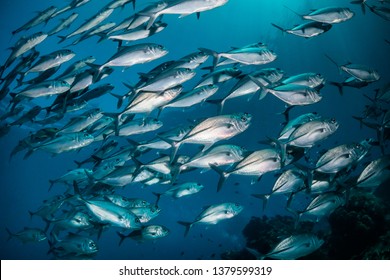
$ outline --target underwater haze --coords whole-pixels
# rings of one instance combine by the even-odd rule
[[[248,259],[261,258],[284,259],[390,259],[390,207],[389,111],[390,105],[390,5],[388,1],[367,0],[362,5],[345,1],[230,0],[200,12],[198,19],[196,10],[185,16],[174,10],[175,3],[204,1],[159,1],[166,4],[149,13],[144,10],[158,1],[128,1],[91,0],[57,15],[53,12],[46,21],[30,28],[18,29],[52,5],[59,10],[76,1],[52,1],[2,0],[0,21],[1,66],[0,123],[1,195],[0,256],[2,260],[91,259],[119,260],[126,259]],[[194,76],[182,81],[175,75],[171,84],[144,90],[144,86],[169,73],[169,63],[150,74],[151,69],[171,60],[185,65],[182,58],[194,52],[208,58],[189,70],[187,66],[175,68],[193,72]],[[224,164],[214,157],[203,167],[180,167],[200,155],[204,156],[221,144],[242,147],[244,151],[235,160]],[[72,51],[74,56],[51,69],[57,69],[39,81],[27,82],[45,72],[28,71],[45,55],[65,49]],[[136,31],[151,30],[147,38],[120,42],[108,36],[132,31],[125,28],[111,33],[123,20],[134,15],[147,19]],[[79,16],[66,28],[49,36],[32,48],[10,60],[23,37],[42,32],[46,35],[73,13]],[[138,44],[160,44],[168,52],[143,60],[141,52],[117,64],[109,63],[113,56]],[[194,88],[211,74],[208,85],[219,87],[216,92],[185,107],[176,106],[172,103]],[[130,111],[137,97],[150,91],[147,104],[151,104],[153,98],[181,86],[183,91],[175,98],[144,112]],[[95,58],[66,82],[66,91],[52,92],[45,82],[66,80],[60,74],[75,62],[90,56]],[[340,22],[326,23],[303,17],[327,7],[345,8],[352,13]],[[111,13],[101,22],[80,34],[65,38],[104,8]],[[299,121],[292,127],[295,131],[309,122],[314,122],[308,129],[283,139],[280,132],[293,121],[307,113],[313,113],[310,119]],[[73,130],[65,130],[70,121],[81,121],[91,116],[82,113],[99,108],[99,119]],[[226,99],[222,109],[221,101],[244,80],[256,89],[241,96]],[[135,198],[146,201],[142,211],[116,204],[110,198],[114,196],[128,202]],[[298,177],[287,177],[285,185],[292,184],[285,192],[273,190],[275,183],[288,170],[295,170]],[[132,178],[121,187],[108,180],[124,166],[130,167],[124,174]],[[75,76],[91,72],[92,82],[80,90],[73,90]],[[112,89],[97,97],[86,97],[87,91],[111,83]],[[181,127],[189,127],[182,138],[170,139],[162,133]],[[35,60],[26,62],[14,76],[8,74],[35,50],[39,53]],[[50,184],[75,168],[85,168],[75,177]],[[199,190],[173,189],[189,181],[205,187]],[[102,25],[113,22],[107,29],[77,42],[84,35]],[[142,148],[140,143],[149,144],[152,140],[164,143],[164,149]],[[320,34],[312,34],[311,26],[294,34],[293,29],[310,22]],[[41,85],[49,94],[26,93],[35,85]],[[362,171],[375,160],[368,179],[363,179]],[[126,149],[128,153],[115,163],[111,156]],[[71,110],[71,101],[83,101],[84,108]],[[223,150],[224,161],[236,155],[234,150]],[[96,154],[97,150],[110,142],[114,143],[110,150]],[[38,114],[21,118],[35,106],[39,106]],[[62,151],[58,147],[75,141],[77,145]],[[138,132],[124,130],[133,121]],[[314,189],[314,183],[321,181],[326,186],[322,189]],[[225,67],[230,69],[221,76],[213,75]],[[147,130],[151,118],[158,126]],[[158,167],[147,164],[161,158]],[[330,151],[334,152],[324,161],[322,156]],[[118,3],[119,7],[106,8],[110,3]],[[86,219],[83,227],[77,214]],[[277,80],[270,72],[281,75]],[[107,78],[99,75],[106,70]]]

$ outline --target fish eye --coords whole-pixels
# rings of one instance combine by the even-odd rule
[[[242,116],[241,119],[241,121],[246,122],[247,120],[248,119],[244,116]]]
[[[332,124],[333,124],[337,123],[336,119],[333,118],[330,120]]]
[[[85,132],[84,137],[88,137],[90,135],[86,133]]]
[[[136,223],[140,223],[140,219],[137,217],[135,220]]]

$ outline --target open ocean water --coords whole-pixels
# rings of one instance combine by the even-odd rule
[[[278,56],[274,61],[263,65],[235,65],[245,75],[264,68],[283,69],[285,77],[310,72],[321,74],[326,80],[320,91],[322,98],[318,103],[292,108],[289,115],[291,119],[314,111],[324,118],[334,118],[340,124],[336,132],[308,149],[299,166],[313,167],[322,154],[334,147],[373,138],[375,143],[364,158],[340,172],[342,184],[336,186],[336,193],[349,201],[319,220],[301,221],[295,226],[296,213],[303,210],[317,194],[304,190],[294,196],[289,212],[286,208],[286,195],[271,195],[265,210],[262,201],[251,194],[268,194],[281,172],[293,166],[288,164],[280,170],[265,173],[258,182],[255,177],[232,174],[226,181],[222,189],[217,193],[218,175],[215,171],[198,169],[182,173],[175,179],[178,184],[195,181],[205,187],[198,193],[177,199],[162,195],[158,205],[160,214],[144,225],[160,225],[169,229],[169,234],[160,239],[139,241],[127,237],[120,246],[118,232],[127,236],[131,231],[99,222],[86,207],[82,199],[66,202],[56,210],[52,219],[64,219],[76,210],[90,215],[94,230],[63,229],[53,238],[53,221],[47,228],[45,241],[23,243],[15,237],[10,239],[7,229],[14,234],[26,227],[45,229],[47,223],[38,215],[30,216],[29,211],[35,212],[47,200],[57,195],[73,196],[74,186],[57,183],[49,190],[49,180],[57,179],[70,170],[77,168],[75,161],[83,161],[102,145],[102,141],[97,141],[77,151],[66,152],[54,155],[38,149],[24,160],[25,150],[10,158],[10,154],[20,140],[42,128],[63,127],[71,117],[77,116],[86,110],[70,113],[53,124],[41,125],[29,122],[11,126],[10,131],[0,138],[0,174],[1,196],[0,253],[1,259],[51,259],[55,258],[132,259],[234,259],[255,258],[244,248],[251,247],[266,255],[281,240],[295,234],[314,234],[325,242],[312,254],[303,257],[314,259],[386,259],[390,258],[389,178],[374,188],[360,188],[354,183],[367,164],[389,153],[388,127],[381,126],[383,117],[389,109],[389,96],[385,102],[375,102],[375,90],[388,88],[390,80],[390,21],[375,14],[366,6],[364,14],[360,6],[346,1],[327,0],[312,1],[252,0],[230,0],[225,5],[201,13],[199,19],[193,14],[180,18],[175,14],[164,15],[161,21],[167,24],[166,28],[152,37],[122,45],[127,46],[140,43],[154,43],[163,45],[169,54],[148,63],[135,65],[128,68],[118,67],[107,78],[90,85],[90,89],[109,82],[115,87],[111,92],[122,96],[130,90],[123,84],[135,85],[139,80],[139,73],[146,73],[164,61],[177,60],[204,47],[220,53],[261,42]],[[95,0],[52,18],[47,22],[12,35],[12,32],[49,6],[65,7],[70,1],[51,1],[3,0],[1,6],[0,35],[0,64],[4,64],[17,40],[23,36],[50,31],[73,12],[80,14],[69,28],[49,36],[34,48],[42,55],[66,48],[74,52],[76,56],[63,64],[50,79],[54,79],[72,63],[91,55],[95,57],[95,64],[101,65],[116,53],[118,44],[106,38],[99,42],[97,35],[70,46],[80,35],[69,38],[59,44],[59,36],[67,36],[110,2]],[[245,96],[227,100],[222,115],[244,112],[253,115],[248,129],[234,137],[214,144],[236,144],[251,152],[268,148],[264,141],[277,138],[285,122],[284,112],[286,104],[269,92],[261,101],[256,93],[252,98]],[[315,9],[335,6],[348,8],[355,14],[351,19],[334,25],[325,33],[309,39],[281,32],[270,23],[289,29],[305,21],[291,10],[304,15]],[[203,102],[187,108],[165,108],[158,117],[163,124],[158,130],[127,137],[138,142],[151,140],[159,133],[183,125],[195,125],[204,120],[218,115],[218,108],[214,104]],[[341,65],[352,63],[368,66],[379,73],[380,79],[360,88],[344,87],[342,96],[332,82],[343,82],[349,75],[341,71],[327,58],[325,54]],[[237,216],[212,224],[194,224],[184,237],[185,228],[178,221],[193,222],[205,206],[234,201],[244,207]],[[92,239],[99,249],[94,255],[77,254],[55,253],[56,239],[66,239],[68,231]],[[152,184],[132,183],[122,188],[114,188],[113,193],[130,198],[141,198],[152,204],[157,200],[154,194],[166,191],[172,184]],[[154,2],[138,0],[134,10],[130,2],[122,9],[117,7],[103,23],[112,22],[117,24]],[[97,108],[108,113],[121,112],[117,108],[117,99],[108,93],[88,102],[87,109]],[[46,107],[54,101],[55,97],[40,97],[22,101],[23,111],[16,116],[2,121],[2,126],[13,122],[35,105]],[[205,63],[195,70],[196,76],[182,84],[185,92],[193,89],[209,71],[201,67],[212,66],[213,60],[211,55]],[[239,79],[235,78],[220,84],[217,93],[208,100],[220,99],[226,96]],[[170,149],[162,151],[150,151],[137,157],[138,161],[147,163],[165,154],[170,155]],[[200,151],[198,144],[183,144],[177,154],[192,157]],[[106,140],[114,140],[119,143],[115,151],[129,144],[124,137],[109,135]],[[1,116],[9,111],[10,93],[1,99]],[[367,5],[390,9],[388,1],[366,0]],[[11,93],[17,93],[24,89],[13,80],[9,87]],[[353,116],[362,117],[366,123],[380,124],[374,128],[360,123]],[[18,63],[14,62],[5,71],[3,77]],[[38,74],[28,73],[24,80],[34,78]],[[35,120],[43,119],[46,113],[42,111]],[[93,168],[92,163],[86,163],[83,168]],[[376,114],[370,114],[367,108],[376,110]],[[149,115],[157,118],[157,109]],[[125,165],[133,165],[131,158]],[[380,128],[385,134],[376,133]],[[130,100],[124,100],[125,107]]]

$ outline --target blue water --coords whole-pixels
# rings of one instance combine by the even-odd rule
[[[326,0],[315,1],[247,0],[231,0],[224,6],[202,13],[198,21],[194,14],[180,19],[177,15],[165,15],[163,19],[168,25],[165,30],[144,41],[162,44],[170,53],[162,58],[147,64],[134,66],[125,70],[117,67],[113,74],[99,83],[111,83],[115,86],[114,93],[123,95],[127,90],[122,83],[135,84],[138,80],[138,72],[146,72],[164,61],[178,59],[202,47],[219,51],[226,51],[233,47],[239,47],[261,41],[278,55],[277,60],[263,67],[279,67],[289,75],[310,72],[320,73],[329,81],[342,81],[345,77],[323,54],[328,54],[341,64],[351,62],[370,66],[381,74],[380,80],[362,89],[346,88],[344,95],[340,96],[336,88],[326,84],[322,90],[323,100],[316,104],[293,109],[291,113],[294,117],[306,112],[317,112],[324,117],[335,118],[340,124],[338,131],[310,152],[314,159],[319,157],[319,152],[338,145],[377,136],[375,131],[365,127],[361,128],[351,115],[361,115],[365,105],[370,102],[363,94],[373,96],[374,90],[389,82],[390,46],[383,39],[389,39],[390,23],[368,11],[363,15],[360,7],[346,1]],[[283,215],[291,215],[284,209],[285,197],[272,197],[267,208],[263,213],[261,202],[250,195],[254,193],[265,193],[271,189],[276,179],[273,173],[266,174],[258,184],[250,185],[251,179],[243,176],[231,176],[220,193],[216,192],[218,177],[214,171],[203,173],[193,171],[180,175],[180,182],[195,180],[205,185],[205,189],[196,195],[177,200],[165,196],[160,200],[161,214],[151,223],[165,225],[171,231],[168,236],[154,242],[138,243],[128,238],[120,247],[115,227],[105,231],[97,242],[99,249],[95,259],[209,259],[214,253],[218,259],[222,252],[244,249],[246,241],[242,234],[242,230],[252,217]],[[100,143],[93,144],[78,152],[63,153],[54,157],[42,151],[36,151],[28,160],[23,160],[23,154],[18,154],[9,162],[9,153],[20,140],[37,127],[27,125],[20,127],[13,127],[8,135],[0,139],[0,176],[1,180],[0,211],[0,259],[50,259],[48,243],[24,244],[15,239],[8,240],[7,227],[14,233],[26,227],[45,227],[44,222],[38,217],[30,218],[28,211],[36,210],[45,199],[64,192],[67,188],[59,183],[49,192],[49,179],[56,179],[75,166],[73,161],[86,159]],[[258,141],[277,136],[284,120],[282,115],[277,114],[285,109],[284,103],[271,95],[260,101],[252,99],[249,103],[245,97],[226,101],[224,113],[248,112],[254,115],[252,124],[248,130],[226,142],[243,146],[249,150],[256,150],[264,148]],[[62,7],[69,2],[56,0],[51,1],[3,0],[0,21],[0,45],[3,50],[0,54],[1,65],[6,60],[10,52],[5,48],[12,47],[20,36],[42,31],[48,31],[58,24],[58,20],[70,14],[63,14],[44,25],[40,25],[14,36],[10,33],[40,11],[51,5]],[[350,8],[356,14],[351,20],[333,26],[329,32],[310,40],[288,34],[284,35],[278,30],[271,26],[271,22],[288,28],[303,21],[285,7],[304,13],[325,6],[342,6]],[[193,221],[204,206],[231,201],[244,205],[244,211],[234,218],[212,226],[195,225],[187,237],[183,237],[184,229],[177,221]],[[196,120],[216,115],[217,111],[213,105],[206,103],[187,110],[165,109],[161,116],[164,126],[158,132]],[[94,36],[70,48],[77,56],[60,68],[65,69],[70,63],[90,55],[96,56],[96,64],[102,64],[116,52],[116,44],[107,40],[99,43]],[[75,11],[80,15],[69,29],[46,39],[37,49],[42,55],[62,48],[73,39],[59,45],[57,35],[67,35],[110,1],[93,0]],[[152,203],[155,199],[152,192],[163,192],[167,186],[157,185],[143,188],[140,184],[133,184],[117,192],[130,197],[140,197]],[[116,110],[116,99],[108,95],[92,101],[90,105],[111,113]],[[117,23],[134,12],[130,4],[123,9],[118,9],[104,22],[113,21]],[[184,84],[185,90],[190,90],[206,72],[198,68],[196,77]],[[221,98],[236,82],[230,81],[222,86],[215,98]],[[184,145],[179,153],[192,154],[197,151],[196,145]],[[138,141],[150,139],[154,136],[153,132],[133,138]],[[136,6],[137,12],[151,2],[139,0]],[[141,159],[146,163],[156,156],[151,152]],[[37,104],[46,104],[47,99],[32,101]],[[371,156],[379,155],[378,149],[374,149]],[[205,63],[210,66],[211,58]],[[121,138],[120,143],[124,145],[125,141]]]

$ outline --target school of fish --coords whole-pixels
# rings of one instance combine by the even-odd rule
[[[38,150],[57,155],[66,152],[74,152],[91,145],[95,148],[94,152],[60,177],[49,180],[50,188],[60,183],[69,186],[64,193],[45,200],[39,209],[30,212],[31,216],[37,216],[46,222],[46,228],[26,228],[9,234],[25,243],[47,241],[50,247],[48,254],[55,258],[93,257],[99,250],[99,237],[110,227],[116,228],[121,245],[127,237],[141,243],[166,237],[171,230],[164,225],[154,224],[153,219],[165,213],[158,203],[168,197],[175,199],[195,195],[206,187],[195,180],[186,182],[180,180],[180,174],[196,170],[216,172],[220,179],[215,184],[216,196],[223,196],[220,192],[228,178],[245,176],[253,178],[252,184],[261,184],[261,176],[271,172],[278,175],[270,193],[253,193],[263,203],[258,212],[266,209],[271,196],[282,194],[286,196],[286,208],[296,219],[296,227],[303,220],[319,221],[347,202],[350,188],[360,188],[372,191],[390,178],[390,156],[388,148],[390,136],[390,81],[374,93],[366,93],[369,104],[361,114],[354,116],[361,125],[377,131],[377,139],[358,139],[352,143],[342,143],[323,152],[315,159],[309,151],[331,137],[339,129],[340,123],[330,115],[323,116],[311,111],[310,105],[322,101],[321,89],[326,86],[343,94],[345,86],[360,89],[381,79],[381,74],[371,65],[338,62],[328,53],[325,58],[347,77],[343,82],[327,81],[322,74],[309,72],[290,75],[281,69],[266,66],[279,58],[266,44],[257,42],[224,50],[213,50],[197,45],[197,51],[176,60],[163,60],[169,51],[162,45],[145,41],[169,27],[163,20],[174,15],[181,17],[192,15],[202,18],[201,14],[228,4],[228,0],[179,0],[153,1],[140,10],[135,0],[113,0],[84,21],[79,27],[73,24],[79,16],[78,7],[86,5],[93,9],[95,0],[74,0],[64,7],[49,6],[12,33],[18,39],[0,69],[0,99],[5,109],[1,114],[0,135],[5,137],[12,127],[30,127],[31,133],[19,142],[10,153],[10,160],[21,153],[26,160]],[[244,96],[249,100],[275,98],[286,105],[285,121],[279,135],[272,135],[255,150],[229,143],[229,139],[246,132],[258,116],[245,112],[225,113],[225,104]],[[367,1],[354,1],[350,4],[360,4],[364,13],[358,15],[347,7],[322,7],[312,11],[291,11],[302,19],[295,27],[282,27],[276,21],[269,24],[289,36],[299,36],[303,40],[319,36],[356,17],[370,11],[383,19],[386,25],[390,19],[390,6],[386,0],[375,5]],[[324,241],[312,233],[287,236],[269,253],[246,248],[255,258],[294,259],[308,255],[321,247]],[[185,237],[194,227],[211,226],[228,219],[233,219],[246,209],[234,200],[205,206],[192,221],[176,221],[182,226]],[[117,50],[104,62],[92,56],[80,57],[71,47],[91,38],[118,44]],[[115,84],[104,83],[104,79],[121,71],[130,71],[133,65],[161,62],[147,73],[140,73],[138,83],[131,85],[123,80],[128,92],[114,92]],[[117,192],[134,184],[150,185],[166,184],[166,191],[159,193],[151,191],[156,197],[156,202],[121,195]],[[186,109],[195,107],[201,110],[203,104],[215,105],[215,114],[204,119],[186,121]],[[179,107],[177,113],[183,124],[174,128],[165,126],[164,111]],[[118,110],[107,112],[90,104],[103,96],[110,97]],[[58,49],[47,54],[37,51],[47,38],[58,36]],[[115,10],[126,8],[129,16],[121,22],[107,22]],[[298,209],[294,204],[297,193],[309,195],[311,202],[303,209]],[[373,148],[381,155],[364,167],[360,163]],[[195,154],[185,154],[183,146],[201,145],[201,150]],[[304,106],[308,112],[292,118],[289,113],[299,106]],[[38,27],[49,22],[56,22],[52,30],[38,31]],[[139,157],[147,153],[155,155],[154,160],[144,163]],[[186,82],[201,76],[193,89],[186,87]],[[133,138],[147,133],[155,135],[140,142]],[[39,105],[41,100],[50,101],[49,106]],[[226,90],[225,83],[233,81],[233,86]],[[19,37],[31,28],[32,34]]]

